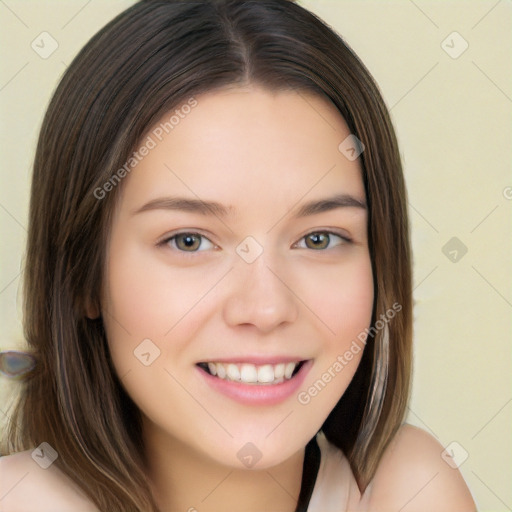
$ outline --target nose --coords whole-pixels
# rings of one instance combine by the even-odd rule
[[[288,283],[285,275],[281,273],[274,262],[271,267],[262,255],[250,265],[240,260],[230,278],[232,287],[224,305],[223,313],[225,322],[232,327],[244,325],[253,327],[262,333],[268,333],[283,325],[292,323],[298,319],[298,301]]]

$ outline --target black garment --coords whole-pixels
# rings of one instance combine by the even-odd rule
[[[307,512],[309,504],[317,478],[320,462],[321,455],[319,447],[316,440],[316,435],[306,444],[305,453],[303,464],[301,487],[297,505],[295,512]]]

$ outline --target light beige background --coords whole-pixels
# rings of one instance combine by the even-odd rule
[[[414,256],[415,310],[415,362],[413,392],[407,421],[430,431],[445,447],[456,440],[455,455],[469,454],[460,467],[482,512],[512,510],[512,438],[511,331],[512,293],[510,268],[511,242],[512,177],[510,173],[512,137],[511,119],[512,103],[512,5],[510,0],[470,1],[397,0],[393,1],[305,0],[301,2],[335,28],[361,57],[375,77],[390,108],[400,141],[408,187]],[[101,27],[121,10],[135,3],[131,0],[0,0],[1,37],[0,105],[1,109],[0,256],[0,350],[22,345],[19,292],[27,221],[30,169],[41,119],[56,83],[79,49]],[[30,47],[45,30],[58,42],[58,49],[45,60]],[[0,408],[4,417],[16,385],[1,377]],[[455,236],[460,247],[450,246],[444,252],[458,260],[453,263],[441,250]],[[462,258],[461,243],[468,249]],[[469,47],[455,59],[467,43]]]

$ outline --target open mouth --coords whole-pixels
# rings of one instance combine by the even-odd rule
[[[198,363],[197,366],[210,375],[223,380],[251,385],[276,385],[292,379],[299,371],[306,361],[302,361],[274,364],[270,364],[256,365],[248,363],[236,363],[204,362]]]

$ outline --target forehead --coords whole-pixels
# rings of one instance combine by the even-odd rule
[[[240,209],[260,211],[273,205],[296,203],[303,197],[334,193],[351,194],[364,201],[364,191],[359,160],[349,160],[338,146],[351,134],[344,119],[328,99],[309,93],[294,91],[270,91],[252,86],[248,87],[232,87],[200,95],[167,113],[147,132],[140,146],[151,147],[139,161],[124,183],[123,202],[129,208],[140,207],[143,202],[167,195],[185,195],[202,199],[213,199],[226,205],[233,213]]]

